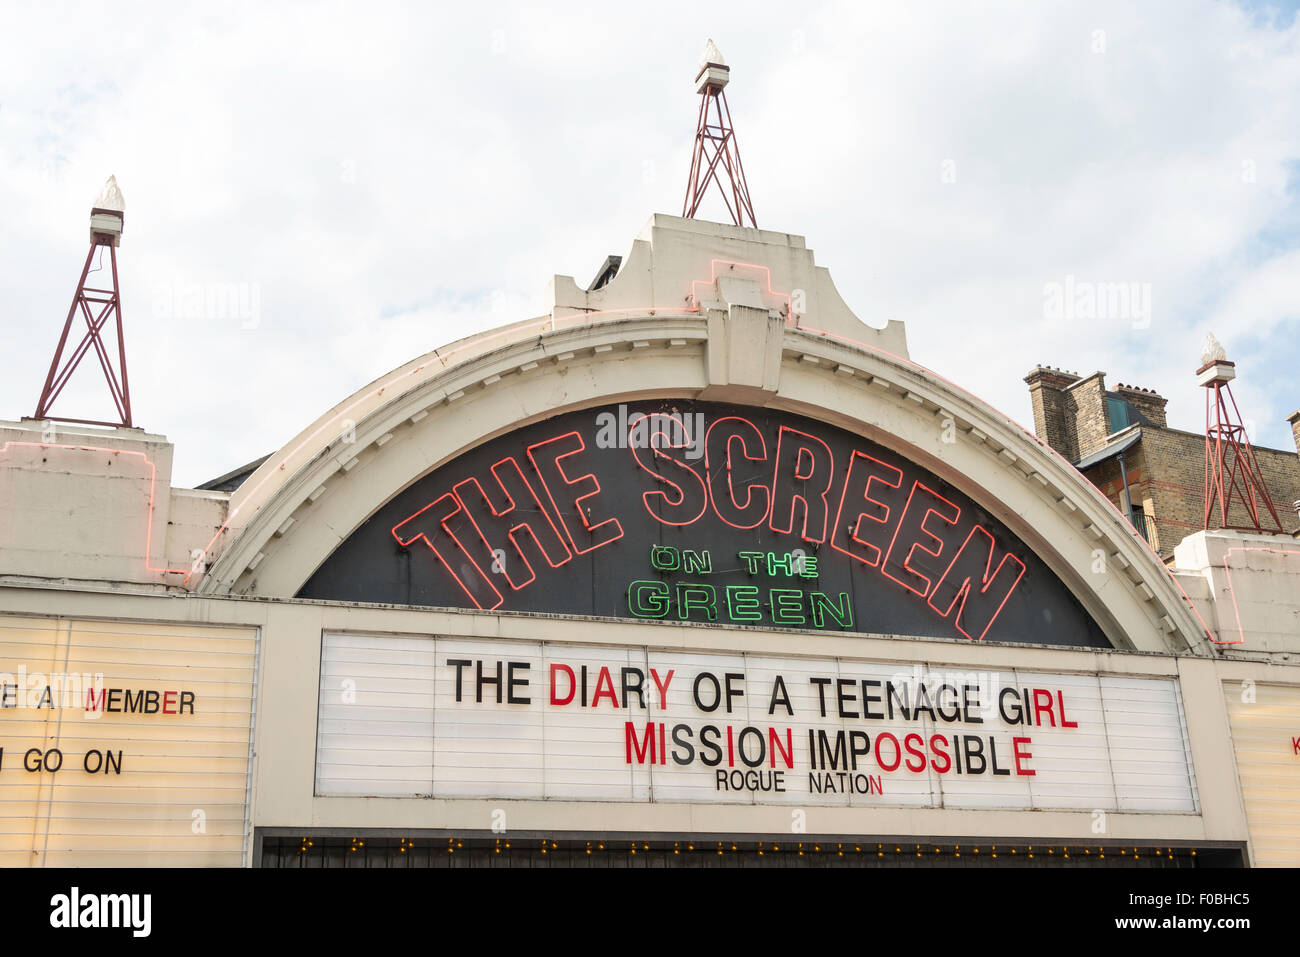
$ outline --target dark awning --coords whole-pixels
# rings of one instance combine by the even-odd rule
[[[1101,449],[1075,463],[1075,467],[1081,471],[1096,465],[1122,453],[1138,442],[1141,437],[1141,430],[1138,428],[1133,430],[1131,434],[1110,443]]]

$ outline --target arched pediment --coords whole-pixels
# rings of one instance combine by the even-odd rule
[[[878,444],[949,483],[1008,529],[1069,589],[1115,647],[1185,652],[1200,646],[1199,627],[1164,567],[1106,500],[1067,463],[1000,414],[907,361],[780,323],[777,390],[765,390],[761,380],[715,382],[709,372],[721,362],[708,334],[709,319],[686,315],[631,317],[551,332],[507,345],[431,377],[419,387],[395,396],[352,424],[340,413],[337,438],[280,484],[238,532],[201,583],[200,591],[295,597],[336,549],[388,502],[440,466],[497,437],[571,411],[655,398],[705,399],[766,396],[763,408],[821,422]]]
[[[841,316],[815,329],[817,313],[800,314],[775,294],[772,274],[756,275],[758,267],[720,262],[714,256],[678,307],[642,308],[592,308],[598,301],[562,307],[557,300],[550,316],[471,339],[415,360],[337,406],[262,467],[233,497],[230,524],[217,541],[199,592],[297,597],[332,555],[389,504],[449,463],[537,424],[582,410],[671,399],[762,411],[770,429],[797,428],[796,418],[818,424],[835,438],[841,460],[855,436],[862,449],[881,448],[914,473],[953,490],[1071,595],[1111,646],[1151,651],[1204,653],[1205,633],[1184,595],[1153,552],[1106,499],[1066,461],[1003,414],[906,358],[900,329],[854,329]],[[349,600],[392,601],[391,594],[349,596]],[[852,630],[877,631],[859,615]],[[634,255],[629,285],[640,282]],[[463,607],[493,607],[466,599]]]

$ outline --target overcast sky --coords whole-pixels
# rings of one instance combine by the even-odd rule
[[[680,213],[697,107],[692,82],[704,40],[713,36],[733,70],[728,95],[760,226],[802,235],[864,322],[905,321],[912,357],[1033,427],[1024,375],[1039,362],[1149,387],[1168,397],[1171,426],[1201,430],[1204,399],[1193,378],[1206,330],[1214,330],[1238,365],[1237,399],[1258,445],[1294,449],[1284,416],[1300,406],[1300,40],[1294,2],[769,4],[404,4],[72,5],[4,1],[0,53],[0,418],[32,414],[87,248],[87,211],[108,174],[116,174],[128,207],[120,264],[135,421],[176,443],[174,485],[195,485],[280,446],[334,403],[401,362],[465,334],[542,313],[545,284],[557,272],[587,283],[606,254],[623,254],[652,212]],[[102,417],[109,409],[92,359],[56,407],[56,414]],[[1126,315],[1088,318],[1083,300],[1061,300],[1102,283],[1136,283]],[[225,314],[193,299],[193,291],[240,290]]]

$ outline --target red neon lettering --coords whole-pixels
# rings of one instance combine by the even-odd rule
[[[594,519],[591,513],[591,505],[585,503],[600,493],[600,484],[591,472],[572,478],[565,471],[563,460],[572,457],[586,449],[583,439],[577,431],[567,433],[527,447],[527,455],[540,477],[552,506],[559,517],[574,551],[583,554],[611,543],[624,535],[622,527],[616,518]],[[570,520],[575,511],[581,522],[582,539],[591,543],[583,547],[578,546],[579,537],[574,534],[575,524]],[[556,504],[556,494],[561,496],[564,503],[563,508]]]
[[[835,474],[833,452],[820,438],[783,425],[779,430],[772,489],[772,504],[769,524],[773,531],[788,534],[794,529],[796,506],[801,506],[803,515],[800,534],[805,541],[825,542],[828,513],[827,495]],[[802,491],[795,492],[795,482],[804,483]]]
[[[679,414],[649,413],[634,417],[627,425],[632,436],[648,430],[650,457],[639,438],[630,444],[637,467],[668,487],[642,493],[644,507],[659,523],[679,527],[695,524],[710,509],[723,524],[746,531],[766,523],[772,531],[831,546],[917,595],[968,639],[981,640],[989,633],[1027,570],[1019,556],[998,550],[992,531],[976,524],[956,548],[961,507],[917,480],[902,499],[904,471],[861,451],[851,452],[830,530],[829,495],[835,480],[835,453],[822,438],[789,426],[779,425],[775,454],[769,457],[763,432],[749,419],[733,415],[714,420],[704,436],[704,471],[672,452],[689,446],[689,430]],[[535,582],[538,554],[553,569],[625,535],[618,517],[591,514],[602,490],[595,473],[577,474],[586,445],[578,431],[570,431],[526,447],[532,475],[522,468],[523,457],[506,456],[491,466],[492,481],[470,477],[391,529],[403,546],[422,539],[476,608],[492,610],[504,604],[503,591],[485,569],[498,573],[517,591]],[[495,562],[506,540],[512,550],[512,561]]]
[[[577,684],[574,673],[571,667],[565,664],[554,663],[550,664],[550,705],[561,706],[570,704],[575,697]],[[567,696],[561,699],[557,691],[557,675],[561,673],[567,675],[569,687]]]
[[[759,469],[768,462],[764,436],[751,421],[738,417],[724,417],[713,422],[706,431],[705,450],[705,468],[708,476],[709,496],[715,515],[726,524],[737,529],[755,528],[767,519],[771,502],[771,493],[765,478],[761,480]],[[737,473],[742,462],[752,464],[740,474],[752,476],[747,480],[742,477],[739,483],[746,491],[744,503],[736,500]],[[738,457],[733,454],[738,446],[741,452]],[[755,447],[758,455],[750,454]]]
[[[913,486],[881,567],[882,574],[924,598],[930,588],[931,579],[919,571],[913,563],[913,558],[918,551],[933,558],[939,558],[945,542],[926,525],[933,514],[951,526],[955,524],[962,510],[918,481]],[[908,549],[901,562],[901,570],[911,578],[911,582],[890,572],[890,567],[898,567],[890,562],[901,542]],[[931,539],[938,547],[933,549],[925,547],[924,539]]]
[[[400,545],[408,547],[418,540],[423,540],[478,609],[494,609],[504,601],[503,596],[448,525],[449,520],[463,510],[457,497],[449,491],[392,528],[392,533]],[[453,548],[464,558],[465,563],[459,563],[464,570],[472,569],[476,574],[470,574],[468,582],[461,578],[452,562],[447,559]]]
[[[453,486],[453,490],[475,533],[471,538],[482,546],[481,563],[501,572],[514,590],[522,589],[536,579],[536,574],[525,550],[525,543],[535,555],[540,555],[552,569],[570,561],[571,553],[536,493],[528,482],[515,458],[507,457],[493,465],[490,470],[495,480],[496,489],[485,488],[476,477],[467,478]],[[509,542],[518,561],[504,561],[495,566],[495,552],[504,539]],[[525,518],[528,503],[534,506],[542,521]],[[499,519],[512,515],[523,520],[513,523]],[[486,524],[493,535],[491,541],[482,529]],[[516,508],[517,499],[526,503],[525,509]],[[499,498],[493,502],[489,489]],[[520,574],[520,564],[527,574]]]
[[[874,566],[879,563],[885,538],[888,534],[888,521],[892,509],[884,502],[871,497],[872,484],[876,483],[895,489],[901,489],[902,471],[859,451],[852,454],[831,538],[831,545],[837,550],[869,566]],[[868,522],[865,537],[863,524]],[[845,515],[846,502],[850,511]]]
[[[1294,754],[1300,754],[1300,737],[1294,737],[1290,740],[1292,745]]]
[[[87,689],[86,694],[86,703],[84,711],[104,711],[105,691],[102,687],[99,691],[98,701],[96,701],[93,689]]]
[[[639,467],[675,490],[675,496],[656,489],[643,494],[643,501],[649,514],[663,524],[678,526],[691,525],[702,517],[708,506],[708,491],[704,480],[695,469],[685,462],[665,453],[662,448],[677,449],[689,447],[686,428],[680,417],[659,413],[638,416],[629,423],[629,438],[635,434],[637,422],[648,418],[649,443],[651,452],[651,464],[645,463],[636,441],[629,441],[629,446]],[[684,486],[667,477],[663,470],[675,470]]]
[[[927,603],[946,619],[956,607],[955,627],[968,638],[982,640],[1025,573],[1025,563],[1009,553],[1004,554],[997,567],[993,569],[994,543],[992,534],[976,524],[936,584]]]
[[[163,703],[162,712],[166,714],[175,714],[175,698],[176,692],[172,691],[167,691],[163,693]]]

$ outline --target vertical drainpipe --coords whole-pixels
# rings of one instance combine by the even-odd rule
[[[1122,491],[1124,509],[1126,517],[1132,522],[1132,510],[1130,492],[1127,480],[1127,472],[1124,453],[1120,451],[1118,458],[1121,474],[1123,493]]]
[[[1127,481],[1127,471],[1124,453],[1120,451],[1118,458],[1121,473],[1123,492],[1123,501],[1126,517],[1130,523],[1136,528],[1133,518],[1133,514],[1130,491]],[[1145,528],[1139,531],[1145,539]]]

